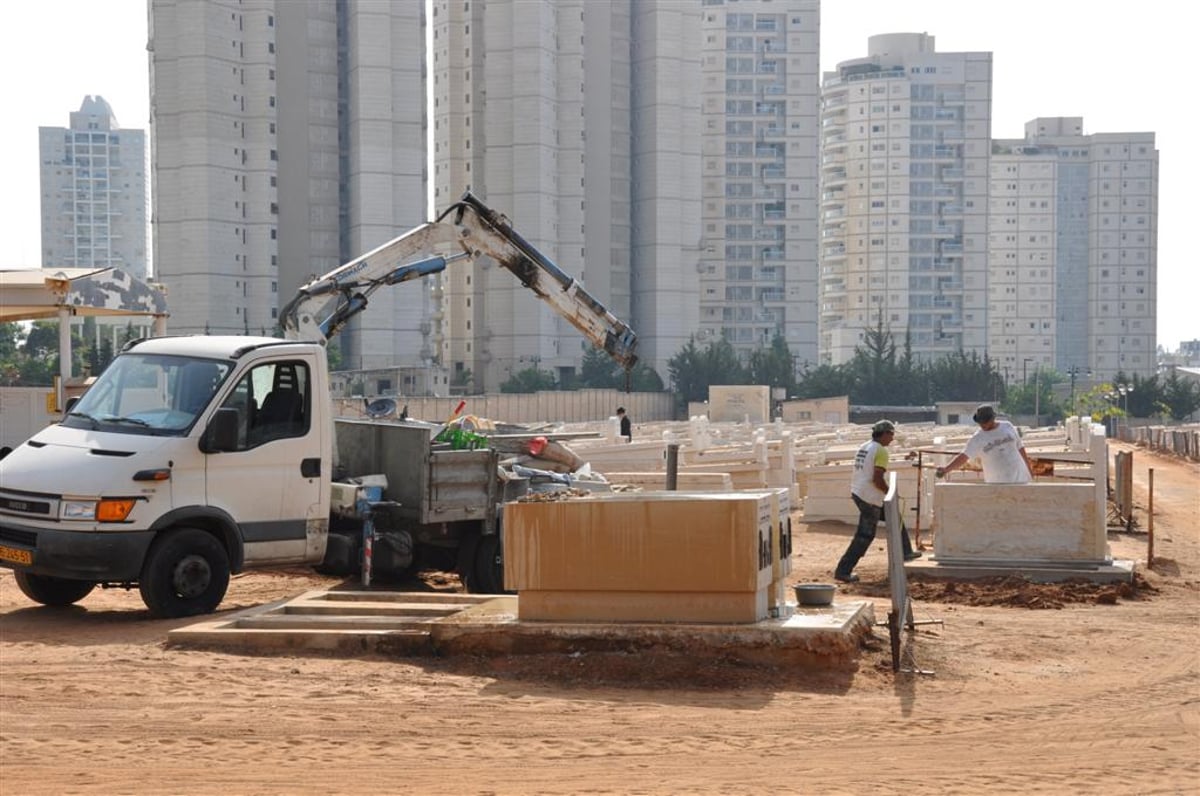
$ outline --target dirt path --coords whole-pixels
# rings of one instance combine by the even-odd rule
[[[1156,566],[1127,594],[1046,592],[1045,611],[1002,595],[991,605],[973,605],[965,593],[917,596],[917,615],[946,623],[919,627],[913,646],[919,665],[937,671],[934,677],[893,676],[883,631],[854,672],[817,674],[622,654],[418,661],[242,656],[164,648],[165,630],[183,623],[148,620],[135,593],[103,592],[66,611],[31,607],[0,569],[0,794],[131,793],[695,794],[762,793],[1032,793],[1189,794],[1200,788],[1200,467],[1135,451],[1135,498],[1144,507],[1147,468],[1155,467]],[[846,525],[796,526],[796,580],[826,580],[853,530]],[[329,583],[315,575],[258,573],[234,579],[224,610],[233,611]],[[877,616],[885,616],[884,556],[878,543],[861,563],[859,595],[877,601]],[[1145,533],[1109,535],[1115,557],[1145,560]]]

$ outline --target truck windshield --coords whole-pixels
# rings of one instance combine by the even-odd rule
[[[231,362],[180,356],[131,353],[118,356],[67,414],[63,421],[64,426],[119,433],[181,436],[189,431],[231,370]]]

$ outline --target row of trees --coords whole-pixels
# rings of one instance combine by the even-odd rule
[[[27,326],[14,322],[0,323],[0,384],[7,386],[51,386],[60,369],[58,320],[38,320]],[[116,333],[115,350],[112,332],[97,335],[96,319],[87,316],[80,326],[73,327],[71,339],[73,374],[98,374],[109,364],[121,346],[140,335],[131,323]]]
[[[850,362],[839,365],[821,365],[799,374],[785,340],[777,335],[768,347],[754,351],[744,362],[729,342],[722,339],[701,347],[690,339],[668,363],[670,382],[681,401],[706,401],[711,384],[755,384],[783,388],[789,397],[810,398],[847,395],[853,405],[930,405],[939,401],[992,400],[1010,415],[1037,415],[1051,423],[1077,411],[1099,420],[1122,416],[1184,419],[1200,409],[1200,384],[1180,378],[1176,372],[1148,377],[1120,374],[1111,382],[1094,385],[1078,393],[1065,391],[1067,375],[1041,369],[1022,384],[1006,385],[994,362],[975,353],[958,352],[930,362],[914,359],[908,338],[900,346],[881,322],[867,332]],[[0,323],[0,385],[50,386],[59,372],[58,321],[36,321],[27,327],[17,323]],[[654,392],[666,389],[660,375],[640,361],[628,377],[603,351],[588,349],[579,372],[569,383],[559,384],[552,372],[533,367],[514,374],[501,385],[501,392],[522,393],[556,389],[607,388]],[[96,335],[95,319],[89,317],[72,332],[73,372],[99,374],[115,355],[112,333]],[[131,322],[115,336],[117,349],[138,334]],[[329,351],[332,368],[340,359],[336,344]],[[1123,396],[1115,387],[1126,386]]]
[[[668,362],[669,380],[681,402],[707,400],[710,385],[758,384],[784,389],[789,397],[812,398],[846,395],[854,405],[928,406],[940,401],[990,400],[1010,415],[1036,415],[1049,424],[1075,413],[1088,414],[1097,420],[1122,416],[1171,418],[1179,421],[1200,409],[1200,385],[1180,378],[1176,372],[1147,378],[1120,374],[1111,382],[1094,385],[1077,393],[1066,391],[1068,377],[1054,371],[1039,371],[1025,383],[1007,385],[996,364],[988,358],[960,351],[932,361],[914,359],[908,338],[898,346],[892,334],[880,323],[866,332],[851,361],[840,365],[820,365],[797,374],[794,360],[784,339],[777,335],[768,347],[754,351],[743,361],[728,340],[718,340],[701,348],[692,338]],[[534,368],[517,372],[500,387],[504,393],[589,387],[626,388],[624,375],[602,351],[590,350],[585,355],[581,371],[572,384],[558,384],[552,373]],[[636,391],[661,391],[664,385],[655,371],[639,363],[632,375],[630,388]],[[1130,386],[1122,397],[1113,385]]]
[[[879,326],[866,332],[863,345],[857,348],[851,361],[841,365],[821,365],[797,375],[793,358],[783,338],[776,335],[769,348],[753,352],[745,364],[740,361],[731,345],[725,340],[716,341],[701,351],[692,340],[668,363],[672,382],[686,401],[706,400],[709,386],[713,384],[759,384],[784,388],[787,395],[799,398],[813,398],[847,395],[852,404],[877,405],[929,405],[936,401],[989,399],[997,402],[1004,398],[1004,384],[993,364],[975,354],[957,353],[932,362],[914,359],[909,341],[899,350],[890,332]]]

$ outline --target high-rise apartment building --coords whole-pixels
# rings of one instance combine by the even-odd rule
[[[1156,367],[1156,303],[1158,156],[1153,133],[1114,133],[1084,134],[1082,117],[1037,118],[1026,124],[1024,139],[995,139],[992,150],[989,213],[989,352],[1012,381],[1041,368],[1086,375],[1092,381],[1107,381],[1118,373],[1152,376]]]
[[[157,274],[166,285],[174,332],[270,333],[278,321],[278,310],[305,281],[374,248],[427,219],[424,3],[311,3],[282,0],[150,0],[150,24],[154,229]],[[417,284],[374,293],[369,311],[358,316],[340,335],[343,368],[352,369],[428,364],[435,357],[427,322],[430,293]]]
[[[987,351],[987,202],[990,137],[992,57],[986,52],[936,53],[933,35],[910,33],[871,36],[866,57],[841,63],[823,78],[822,104],[820,236],[820,356],[823,363],[848,362],[866,330],[881,324],[900,344],[908,337],[915,357],[930,358],[960,350]]]
[[[517,230],[637,331],[641,358],[666,379],[666,363],[698,328],[697,271],[700,236],[700,121],[699,4],[594,3],[583,0],[540,2],[435,0],[432,6],[434,138],[434,203],[440,212],[468,189],[511,218]],[[535,366],[564,379],[577,368],[587,344],[569,324],[543,305],[509,273],[482,261],[471,269],[449,269],[435,286],[432,333],[447,367],[460,376],[469,370],[475,389],[495,389],[512,374]]]
[[[817,232],[819,0],[720,0],[703,4],[703,138],[703,228],[700,280],[700,341],[725,338],[742,354],[769,345],[776,334],[783,336],[798,368],[817,361]]]
[[[147,214],[145,132],[139,129],[121,129],[110,105],[99,95],[85,97],[78,111],[70,112],[69,127],[39,127],[42,262],[45,267],[118,267],[143,280],[147,275]]]

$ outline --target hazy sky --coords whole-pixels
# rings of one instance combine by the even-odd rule
[[[1158,342],[1173,350],[1181,340],[1200,338],[1200,313],[1194,305],[1200,295],[1199,247],[1187,248],[1186,237],[1186,192],[1200,180],[1200,159],[1189,74],[1196,68],[1187,54],[1194,42],[1186,1],[1144,0],[1138,3],[1088,0],[825,0],[822,4],[821,64],[828,71],[840,61],[865,56],[868,36],[894,32],[925,32],[935,36],[938,52],[989,51],[993,52],[993,138],[1021,138],[1025,122],[1040,116],[1083,116],[1085,132],[1155,132],[1160,158],[1158,281]],[[0,193],[4,235],[0,244],[0,268],[40,266],[40,213],[37,127],[66,125],[86,94],[100,94],[110,103],[122,127],[148,129],[147,0],[19,0],[6,6],[4,30],[0,37],[0,73],[5,75],[4,97],[11,111],[0,129],[0,151],[6,152],[8,178]]]

